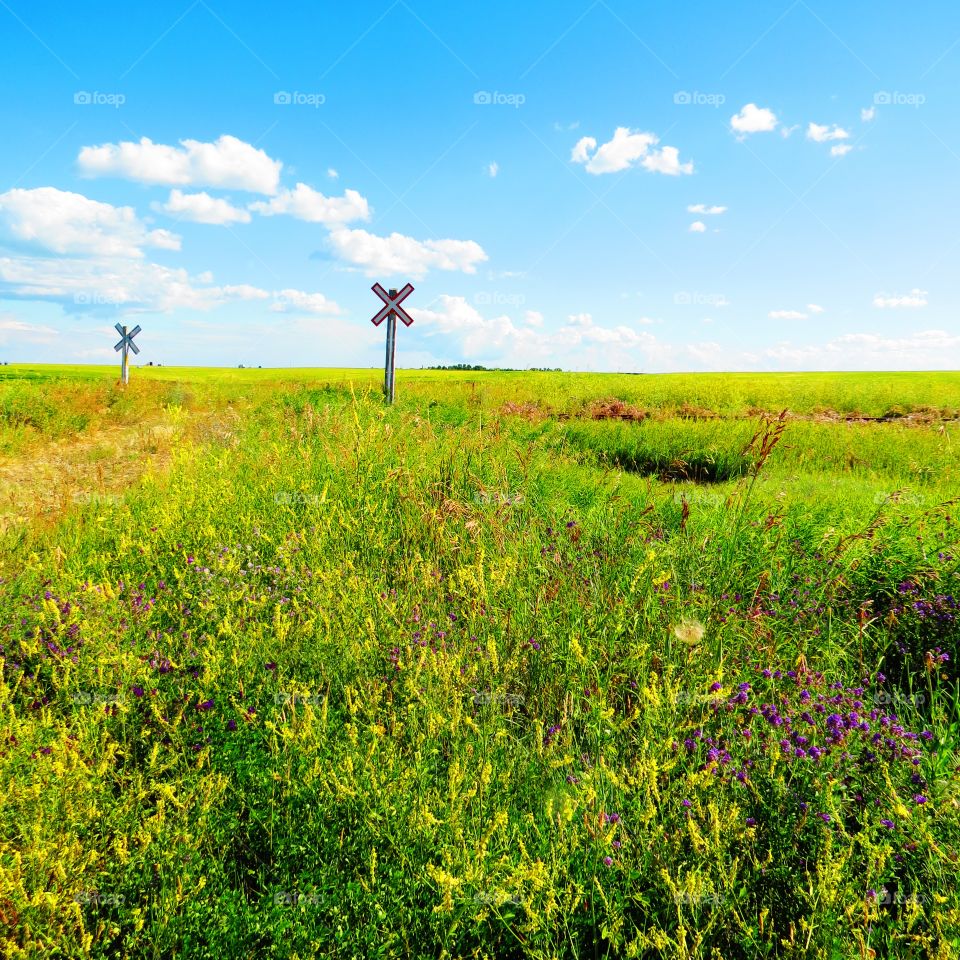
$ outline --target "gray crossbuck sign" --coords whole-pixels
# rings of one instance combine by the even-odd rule
[[[141,327],[138,325],[132,330],[128,332],[126,328],[117,323],[114,328],[121,334],[121,339],[115,346],[115,351],[119,351],[127,347],[132,350],[135,354],[139,354],[139,349],[132,339],[141,331]]]
[[[115,351],[121,351],[121,381],[124,386],[129,383],[129,374],[128,355],[131,348],[135,355],[141,352],[132,339],[142,330],[139,325],[135,326],[132,330],[128,331],[127,327],[117,323],[115,328],[121,336],[120,340],[115,346]]]

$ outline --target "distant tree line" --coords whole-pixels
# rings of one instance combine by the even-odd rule
[[[482,365],[474,365],[462,363],[447,365],[435,365],[426,367],[421,369],[437,370],[474,371],[505,372],[562,372],[562,368],[535,367],[525,368],[489,367]]]

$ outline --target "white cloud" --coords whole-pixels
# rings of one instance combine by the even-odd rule
[[[831,147],[830,152],[831,156],[843,156],[850,152],[853,148],[853,146],[848,144],[836,144]]]
[[[850,133],[844,129],[836,125],[819,125],[810,121],[808,126],[806,135],[808,139],[818,142],[826,142],[847,139],[850,137]]]
[[[420,241],[396,232],[386,237],[373,234],[364,230],[339,227],[330,232],[328,244],[339,258],[362,269],[368,276],[385,275],[408,275],[413,278],[421,278],[431,269],[458,271],[471,274],[476,273],[476,265],[489,258],[477,242],[447,239]]]
[[[271,308],[273,312],[307,313],[317,315],[336,315],[341,313],[340,306],[320,293],[308,293],[294,289],[286,289],[274,292],[275,302]]]
[[[708,206],[701,203],[686,206],[687,212],[695,214],[706,215],[718,215],[724,213],[728,208],[725,206]]]
[[[732,129],[742,135],[760,132],[769,132],[775,129],[779,121],[773,112],[767,108],[760,108],[754,103],[748,103],[736,114],[731,117],[730,124]]]
[[[869,122],[876,118],[876,109],[874,105],[870,107],[861,109],[861,121],[865,122]]]
[[[689,232],[701,233],[706,232],[707,228],[705,224],[701,221],[695,221],[689,225]]]
[[[336,179],[340,176],[337,170],[333,168],[328,168],[327,172],[327,176],[331,179]]]
[[[571,152],[571,162],[586,164],[589,158],[589,154],[596,148],[597,142],[593,137],[586,136],[578,140]]]
[[[807,309],[809,313],[814,314],[819,314],[824,312],[825,308],[820,305],[811,303],[807,305]]]
[[[693,162],[680,163],[678,147],[665,146],[658,150],[651,150],[660,141],[657,136],[648,132],[632,131],[626,127],[617,127],[612,138],[598,148],[596,138],[583,136],[575,145],[571,153],[571,162],[585,164],[587,172],[597,175],[618,172],[639,164],[649,171],[669,175],[692,174]]]
[[[297,183],[293,190],[286,189],[268,201],[257,201],[250,204],[248,208],[266,216],[287,214],[301,220],[329,224],[341,224],[356,220],[369,220],[370,212],[367,200],[355,190],[347,189],[342,197],[328,197],[303,183]]]
[[[939,330],[926,330],[909,337],[893,338],[872,334],[848,334],[838,337],[833,343],[844,346],[851,346],[868,350],[874,353],[904,354],[925,352],[930,351],[934,353],[943,350],[960,348],[960,334]]]
[[[144,246],[170,250],[180,250],[180,237],[166,230],[150,230],[139,220],[132,207],[118,207],[90,199],[80,194],[63,191],[50,186],[31,189],[12,189],[0,195],[0,226],[15,239],[60,254],[81,254],[136,258],[142,257]]]
[[[0,318],[0,343],[6,344],[15,341],[46,344],[54,342],[59,335],[53,328],[20,320],[8,314],[2,314]]]
[[[524,315],[525,322],[531,326],[538,327],[542,327],[544,322],[543,314],[539,311],[527,310]]]
[[[417,321],[409,333],[441,346],[442,356],[432,360],[432,354],[424,351],[425,363],[466,361],[515,367],[544,366],[578,370],[642,370],[653,372],[704,370],[806,370],[957,369],[960,365],[960,333],[931,330],[897,339],[870,333],[848,333],[822,343],[796,345],[786,341],[768,347],[761,342],[749,349],[706,341],[675,343],[660,340],[649,332],[622,327],[605,328],[595,322],[567,324],[559,328],[534,327],[505,315],[487,318],[463,298],[443,295],[428,309],[410,308]],[[413,342],[405,349],[418,350]],[[382,346],[377,348],[377,359],[381,356]]]
[[[873,306],[880,308],[919,308],[927,305],[927,292],[915,287],[908,295],[894,295],[878,294],[874,297]]]
[[[131,313],[149,311],[167,312],[182,308],[206,311],[232,302],[268,300],[271,293],[248,284],[226,285],[209,285],[210,274],[191,277],[185,269],[168,267],[138,259],[100,257],[80,258],[19,257],[0,259],[0,296],[16,299],[49,300],[60,303],[67,309],[84,309],[105,305]]]
[[[785,139],[790,137],[792,133],[799,129],[800,125],[799,124],[795,124],[790,126],[781,126],[780,131],[781,136]]]
[[[838,336],[824,344],[801,346],[785,343],[763,350],[763,356],[776,362],[779,367],[788,369],[851,370],[955,369],[960,361],[960,335],[941,330],[925,330],[907,337],[894,338],[872,333],[851,333]]]
[[[164,212],[183,220],[200,223],[222,225],[233,223],[248,223],[252,218],[248,211],[235,207],[226,199],[212,197],[205,192],[186,194],[174,187],[166,203],[153,205],[154,209]]]
[[[768,317],[771,319],[784,320],[801,320],[807,318],[807,314],[799,311],[791,310],[776,310],[768,313]]]
[[[670,175],[693,174],[693,162],[679,163],[679,149],[672,146],[664,146],[659,151],[655,150],[643,158],[641,162],[642,166],[649,171]]]
[[[499,171],[499,166],[497,162],[492,162],[487,166],[487,171],[488,175],[492,178],[496,177]]]
[[[270,195],[277,192],[282,162],[270,158],[265,152],[233,136],[224,135],[209,143],[186,139],[180,141],[180,147],[154,143],[146,136],[137,143],[129,141],[82,147],[78,159],[79,171],[86,176],[117,176],[143,183],[156,184],[206,186],[238,189]]]
[[[565,366],[580,369],[636,369],[644,365],[634,351],[642,351],[647,362],[668,355],[672,349],[647,332],[639,332],[624,326],[609,328],[597,325],[588,313],[573,315],[565,326],[551,331],[536,325],[515,323],[508,314],[488,319],[462,297],[441,295],[436,309],[411,308],[419,330],[427,337],[443,335],[446,350],[453,345],[468,361],[485,360],[511,366]]]

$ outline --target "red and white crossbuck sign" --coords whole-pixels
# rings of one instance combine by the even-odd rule
[[[371,288],[385,304],[370,321],[377,326],[387,319],[384,391],[386,402],[391,405],[394,401],[395,387],[395,357],[397,322],[398,316],[408,328],[413,322],[413,318],[399,305],[415,290],[409,282],[399,292],[395,289],[385,290],[378,282]]]
[[[400,305],[415,289],[409,282],[401,291],[387,291],[377,282],[371,289],[378,295],[385,305],[371,321],[374,325],[378,325],[393,312],[409,327],[413,323],[413,319]]]

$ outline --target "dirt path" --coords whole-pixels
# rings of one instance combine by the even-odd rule
[[[174,419],[164,415],[132,425],[113,426],[82,433],[68,439],[36,444],[12,457],[0,458],[0,533],[27,524],[54,523],[73,507],[92,501],[114,506],[147,469],[162,470],[167,467],[178,444],[190,439],[226,438],[231,435],[235,413],[222,411],[183,413]]]

